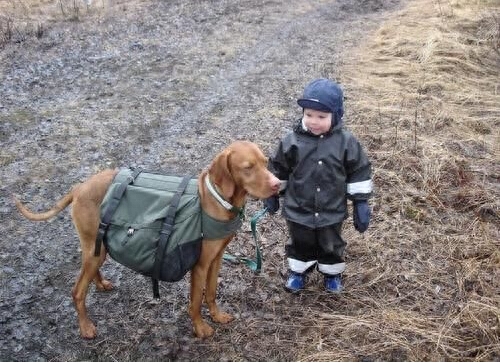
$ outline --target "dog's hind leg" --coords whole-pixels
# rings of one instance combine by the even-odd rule
[[[106,289],[112,287],[111,283],[103,278],[99,270],[103,263],[106,257],[105,247],[101,248],[100,256],[94,256],[95,244],[100,218],[99,202],[103,198],[93,198],[90,192],[92,184],[82,184],[82,186],[73,202],[72,214],[74,223],[80,239],[82,262],[80,274],[72,290],[72,295],[75,306],[77,312],[81,336],[88,339],[94,338],[97,334],[97,330],[95,326],[88,316],[86,305],[86,299],[90,283],[94,280],[98,289]]]
[[[72,291],[72,295],[78,317],[80,332],[81,336],[88,339],[96,338],[97,330],[95,326],[88,316],[86,305],[86,299],[90,283],[94,281],[98,290],[108,290],[112,289],[112,284],[104,278],[99,270],[105,260],[106,256],[105,247],[101,248],[101,252],[100,256],[94,256],[94,246],[97,228],[93,229],[87,229],[87,224],[85,230],[89,232],[85,234],[76,222],[79,233],[82,249],[82,260],[81,271]]]
[[[100,257],[95,257],[92,255],[87,255],[83,250],[82,255],[82,267],[78,278],[72,290],[72,295],[78,317],[80,333],[83,338],[92,339],[96,337],[97,330],[94,324],[88,316],[86,305],[86,299],[90,282],[95,279],[99,273],[100,261]]]

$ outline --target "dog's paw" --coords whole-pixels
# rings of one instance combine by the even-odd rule
[[[214,329],[204,321],[201,321],[194,326],[195,335],[199,338],[205,339],[206,338],[211,337],[214,333]]]
[[[95,338],[97,334],[97,330],[94,324],[89,320],[80,324],[80,333],[82,338],[89,339],[93,339]]]
[[[96,289],[99,291],[108,291],[113,289],[113,284],[108,280],[102,279],[100,282],[96,281]]]
[[[214,322],[225,324],[230,322],[234,320],[234,317],[228,313],[222,312],[219,311],[211,316]]]

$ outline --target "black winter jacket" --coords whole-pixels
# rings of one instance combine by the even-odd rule
[[[270,159],[269,168],[279,179],[287,181],[282,210],[283,216],[288,220],[312,228],[323,227],[342,222],[347,216],[347,198],[354,200],[367,200],[372,194],[371,165],[362,147],[354,135],[344,129],[341,123],[335,126],[327,133],[320,135],[315,135],[303,129],[301,119],[295,126],[293,130],[282,139],[274,156]]]

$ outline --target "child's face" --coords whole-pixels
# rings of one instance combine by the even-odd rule
[[[306,127],[309,131],[315,135],[320,135],[325,133],[329,131],[331,127],[332,123],[332,113],[324,112],[306,108],[303,114],[303,122]]]

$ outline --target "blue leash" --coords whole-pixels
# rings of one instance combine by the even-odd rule
[[[237,262],[235,263],[241,262],[247,265],[250,269],[256,273],[260,273],[262,265],[262,259],[259,242],[257,236],[256,224],[267,212],[267,208],[264,208],[259,211],[252,217],[250,222],[253,239],[254,239],[256,248],[256,254],[255,259],[251,259],[244,257],[237,257],[227,253],[226,252],[223,256],[224,259],[232,262]]]

